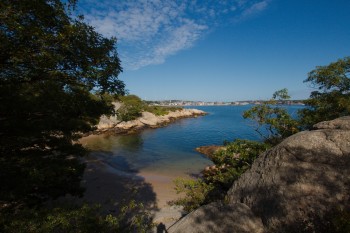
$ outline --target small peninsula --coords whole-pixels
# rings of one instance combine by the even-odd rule
[[[207,113],[201,110],[195,109],[191,109],[175,108],[162,115],[157,115],[151,112],[147,111],[141,111],[140,116],[133,120],[123,121],[118,119],[117,115],[109,116],[102,115],[94,133],[98,134],[103,133],[127,134],[136,132],[146,128],[157,128],[165,126],[170,123],[176,120],[184,118],[190,118],[194,117],[203,116],[207,114]],[[121,107],[119,103],[114,103],[116,110]]]

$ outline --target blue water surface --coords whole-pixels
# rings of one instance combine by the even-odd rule
[[[242,117],[243,112],[253,106],[246,105],[244,106],[202,106],[188,107],[202,110],[208,113],[208,115],[194,118],[181,119],[165,127],[156,129],[147,129],[136,134],[128,135],[102,135],[96,136],[84,143],[96,154],[103,157],[113,166],[119,169],[127,171],[136,171],[145,170],[158,171],[162,173],[184,173],[188,174],[197,173],[206,166],[212,164],[209,159],[195,151],[196,147],[208,145],[222,145],[225,140],[231,141],[237,138],[255,140],[262,140],[254,130],[252,123]],[[301,106],[288,106],[288,111],[294,115]]]

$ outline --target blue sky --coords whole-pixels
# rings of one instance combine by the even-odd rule
[[[221,101],[230,101],[254,99],[269,99],[273,92],[286,87],[294,99],[308,98],[311,89],[303,81],[307,78],[307,73],[317,66],[324,65],[350,55],[350,0],[344,0],[216,0],[105,0],[79,0],[78,10],[85,15],[85,20],[99,32],[108,37],[113,36],[118,38],[118,51],[124,71],[119,78],[126,83],[129,92],[147,100],[179,99],[188,100]]]

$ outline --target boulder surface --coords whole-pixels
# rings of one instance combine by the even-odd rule
[[[258,226],[256,218],[260,219],[263,225],[264,232],[300,232],[306,229],[310,232],[319,232],[318,228],[326,224],[325,220],[333,211],[341,209],[349,209],[350,203],[350,117],[344,117],[330,121],[318,123],[313,127],[318,130],[300,132],[286,139],[281,143],[258,157],[254,162],[250,170],[244,173],[233,185],[227,194],[227,209],[206,211],[208,207],[202,207],[182,219],[168,230],[170,232],[241,232],[253,222]],[[238,227],[222,219],[230,219],[244,225]],[[237,206],[245,205],[247,210],[242,212],[237,208],[231,208]],[[201,218],[207,221],[198,221],[198,210],[201,214]],[[187,227],[191,229],[200,229],[200,231],[186,231]],[[210,224],[205,223],[210,220]],[[229,228],[233,229],[221,231]]]
[[[227,205],[220,203],[210,203],[210,204],[203,206],[192,212],[185,217],[180,220],[173,226],[169,229],[169,233],[174,232],[209,233],[222,233],[226,232],[235,233],[263,233],[264,231],[263,225],[260,218],[256,217],[251,211],[249,207],[244,204],[240,203],[231,204]]]

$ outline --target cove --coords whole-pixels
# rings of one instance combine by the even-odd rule
[[[176,177],[189,177],[198,175],[203,168],[212,164],[209,159],[195,151],[196,147],[208,145],[222,145],[225,140],[231,141],[237,138],[255,140],[260,140],[259,136],[254,130],[249,120],[244,119],[242,115],[244,111],[252,107],[250,104],[243,106],[200,106],[190,107],[205,111],[209,115],[193,118],[181,119],[165,127],[156,129],[148,129],[134,134],[126,135],[93,135],[83,139],[82,144],[91,150],[91,155],[100,158],[106,163],[119,175],[125,177],[133,177],[136,173],[138,177],[143,177],[145,181],[151,184],[157,196],[158,205],[162,206],[176,197],[174,190],[173,181]],[[303,106],[287,106],[290,113],[294,114]]]

